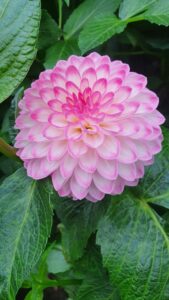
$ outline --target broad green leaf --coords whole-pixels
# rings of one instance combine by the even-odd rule
[[[155,158],[155,160],[154,164],[148,167],[146,171],[145,175],[136,189],[134,189],[134,192],[138,194],[139,193],[142,198],[147,202],[150,202],[169,208],[169,130],[165,128],[163,130],[164,138],[162,150]]]
[[[45,58],[44,63],[44,65],[46,69],[51,68],[53,68],[55,64],[56,64],[58,60],[67,59],[70,55],[74,54],[79,55],[80,53],[77,43],[75,40],[70,40],[68,41],[59,41],[56,43],[51,47],[47,49]]]
[[[39,29],[40,15],[40,0],[16,0],[14,1],[4,0],[0,2],[0,52],[1,56],[0,65],[0,102],[6,99],[20,83],[24,78],[28,71],[35,57],[36,53],[36,42]]]
[[[0,248],[0,300],[14,300],[16,293],[25,279],[29,277],[30,273],[37,263],[45,247],[51,230],[52,212],[49,195],[45,181],[34,181],[26,175],[25,169],[19,169],[12,175],[5,179],[0,188],[0,241],[1,239]]]
[[[55,247],[56,248],[52,248],[48,255],[47,261],[48,271],[49,273],[53,273],[54,274],[64,272],[70,269],[70,266],[65,259],[65,258],[62,252],[62,249]]]
[[[168,155],[169,151],[169,133],[168,129],[163,129],[164,136],[163,149],[156,157],[153,165],[147,168],[145,176],[137,187],[133,189],[128,189],[121,195],[117,197],[112,197],[112,204],[107,215],[103,218],[99,224],[99,229],[97,235],[97,242],[101,247],[104,266],[108,269],[112,283],[116,285],[121,293],[122,299],[127,300],[135,300],[139,299],[152,300],[168,300],[169,290],[169,275],[168,271],[169,265],[169,243],[168,230],[163,220],[149,205],[150,202],[169,208],[169,159]]]
[[[123,0],[120,6],[119,13],[119,17],[122,19],[127,19],[145,10],[148,6],[157,1],[158,0],[127,0]]]
[[[18,132],[18,130],[14,128],[16,118],[17,118],[19,111],[18,104],[21,99],[23,95],[24,88],[23,86],[19,88],[18,89],[13,99],[12,99],[9,111],[9,126],[8,131],[11,142],[14,144],[15,138]]]
[[[160,25],[169,26],[169,1],[167,0],[158,0],[153,4],[148,8],[148,9],[143,15],[144,18],[152,23],[154,23]]]
[[[62,242],[63,250],[67,260],[70,261],[76,260],[82,256],[85,247],[91,234],[96,231],[97,225],[99,220],[101,216],[103,216],[109,204],[109,199],[104,199],[106,200],[96,203],[92,203],[86,200],[79,201],[75,201],[68,199],[64,199],[57,198],[55,201],[56,212],[62,223],[60,226],[60,228],[62,235]]]
[[[79,39],[79,46],[82,52],[82,54],[88,51],[89,50],[94,48],[103,43],[107,40],[111,38],[113,35],[121,33],[125,28],[127,24],[127,23],[121,20],[114,16],[110,17],[103,17],[99,19],[96,19],[85,27],[80,34]]]
[[[169,238],[162,225],[161,219],[151,207],[142,199],[136,194],[125,192],[121,196],[113,198],[112,204],[106,216],[100,221],[97,237],[97,244],[100,245],[103,259],[103,264],[109,272],[111,282],[118,288],[123,300],[137,300],[141,299],[148,300],[168,300],[168,296],[165,292],[169,278]]]
[[[103,267],[102,264],[102,258],[100,252],[97,248],[90,243],[89,244],[84,256],[79,260],[75,263],[74,269],[75,275],[77,269],[77,274],[81,275],[81,277],[83,280],[81,285],[77,291],[77,293],[75,297],[74,296],[75,300],[90,300],[88,299],[95,300],[93,299],[102,300],[119,300],[118,293],[117,295],[117,290],[111,285],[106,271]]]
[[[38,48],[40,49],[44,49],[49,47],[58,41],[59,36],[60,38],[61,33],[56,22],[55,21],[49,14],[46,10],[42,10],[42,14],[40,28],[38,43]]]
[[[81,29],[96,17],[98,18],[106,16],[110,16],[114,14],[112,13],[115,12],[119,5],[121,0],[92,0],[86,0],[75,9],[65,24],[64,29],[65,34],[66,32],[65,38],[68,39],[72,37],[74,35]]]

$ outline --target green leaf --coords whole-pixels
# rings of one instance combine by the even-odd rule
[[[34,181],[27,176],[24,169],[19,169],[12,175],[5,179],[0,188],[0,241],[1,239],[0,248],[0,300],[15,299],[15,295],[25,279],[29,277],[30,273],[38,261],[46,245],[48,237],[50,233],[52,220],[52,211],[50,202],[50,198],[45,181]]]
[[[64,0],[67,6],[71,5],[70,4],[70,0]]]
[[[144,18],[152,23],[154,23],[158,25],[162,25],[167,26],[169,25],[169,1],[167,0],[158,0],[153,4],[148,8],[148,9],[143,15]]]
[[[36,286],[30,291],[29,292],[26,296],[24,300],[43,300],[43,287],[39,286]]]
[[[28,71],[35,57],[36,53],[36,41],[39,29],[40,15],[40,0],[14,0],[16,1],[3,0],[0,4],[0,51],[1,55],[0,68],[0,102],[4,101],[13,91],[20,83],[24,78]]]
[[[74,35],[81,29],[96,17],[98,18],[100,17],[109,16],[113,15],[113,12],[115,12],[119,5],[121,0],[92,0],[86,0],[75,9],[65,24],[64,29],[65,34],[66,32],[65,38],[68,39],[72,37]]]
[[[70,261],[76,260],[82,256],[84,249],[91,234],[96,231],[97,225],[99,220],[101,216],[103,216],[109,204],[108,198],[103,201],[96,203],[92,203],[86,200],[79,201],[75,201],[68,199],[59,198],[55,200],[56,212],[62,223],[60,226],[60,228],[62,235],[62,244],[64,253],[67,260]]]
[[[54,19],[50,16],[46,10],[42,10],[42,16],[41,20],[39,36],[38,43],[38,48],[40,49],[44,49],[49,47],[58,41],[58,37],[59,38],[61,34],[60,29],[59,29],[57,24]]]
[[[160,205],[169,208],[169,154],[169,130],[165,128],[164,127],[163,132],[164,138],[162,150],[155,158],[155,160],[154,164],[147,168],[145,175],[136,189],[134,189],[134,193],[138,193],[145,201]]]
[[[87,51],[96,47],[112,37],[113,35],[121,33],[125,28],[127,24],[127,23],[121,20],[114,16],[110,17],[103,17],[92,22],[85,27],[80,34],[79,39],[79,46],[82,52],[83,53],[87,52]]]
[[[11,142],[14,144],[16,135],[17,135],[18,131],[18,130],[14,128],[16,118],[17,118],[19,111],[19,109],[18,104],[21,99],[23,95],[24,89],[23,85],[22,87],[18,88],[14,97],[11,102],[10,108],[9,111],[9,126],[8,131]]]
[[[112,205],[107,215],[100,221],[99,228],[97,235],[97,244],[101,246],[101,250],[104,266],[108,269],[111,282],[116,285],[120,292],[122,300],[137,300],[141,299],[150,300],[167,300],[168,296],[165,292],[169,278],[169,238],[162,225],[161,219],[151,207],[142,198],[142,200],[135,194],[127,192],[118,197],[113,197]]]
[[[70,40],[72,41],[60,41],[56,43],[51,47],[47,49],[45,58],[44,63],[44,65],[46,69],[51,68],[53,68],[55,64],[56,64],[58,60],[67,59],[70,55],[74,54],[79,55],[80,53],[77,43],[75,40]]]
[[[64,272],[70,269],[70,266],[65,259],[65,258],[61,250],[62,249],[56,248],[51,250],[49,253],[47,260],[48,272],[53,274],[60,273]]]
[[[111,285],[106,271],[103,267],[102,264],[102,258],[100,252],[96,246],[93,246],[90,242],[84,256],[79,260],[76,263],[74,267],[74,273],[75,273],[77,269],[77,274],[81,275],[81,277],[83,281],[81,285],[77,291],[77,293],[75,297],[74,296],[75,300],[88,300],[90,299],[95,300],[93,299],[102,300],[119,300],[118,293],[117,295],[117,290]]]
[[[108,269],[112,283],[116,285],[121,293],[122,299],[127,300],[135,300],[139,299],[152,300],[168,300],[169,276],[168,272],[169,264],[169,243],[168,230],[165,225],[164,220],[149,206],[149,202],[169,208],[169,159],[168,155],[169,151],[169,130],[163,128],[164,139],[162,151],[156,156],[154,164],[147,169],[144,177],[136,188],[128,189],[120,196],[112,197],[112,204],[106,216],[100,221],[97,236],[97,242],[101,247],[104,266]]]
[[[125,19],[130,18],[130,17],[135,15],[143,11],[151,4],[157,1],[155,0],[123,0],[120,6],[119,12],[119,16],[121,19]]]

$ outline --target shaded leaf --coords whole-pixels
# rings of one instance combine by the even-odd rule
[[[59,37],[60,37],[61,33],[56,22],[55,21],[49,14],[46,10],[42,10],[42,14],[40,28],[38,43],[38,47],[39,49],[43,49],[47,48],[57,42]]]
[[[70,38],[74,35],[81,29],[96,17],[98,18],[103,17],[109,15],[109,16],[113,15],[113,12],[115,12],[119,5],[121,0],[92,0],[86,0],[76,8],[70,16],[65,24],[64,29],[66,39]]]
[[[55,205],[57,214],[60,219],[62,223],[60,228],[62,235],[62,242],[63,250],[68,261],[76,260],[82,256],[85,247],[91,234],[96,231],[97,225],[100,218],[105,212],[109,203],[108,198],[103,201],[96,203],[92,203],[88,201],[84,200],[80,201],[75,201],[68,199],[61,199],[57,198],[59,199],[55,199]]]
[[[0,67],[0,102],[6,99],[20,83],[24,78],[30,67],[35,57],[36,53],[36,41],[39,29],[40,15],[40,0],[14,0],[16,1],[3,0],[0,4],[0,52],[1,56]]]
[[[79,55],[80,53],[77,43],[75,40],[67,41],[59,41],[56,43],[51,47],[47,49],[45,58],[44,63],[44,65],[46,69],[51,68],[53,68],[57,61],[63,59],[67,59],[70,55],[74,54]]]
[[[0,188],[0,241],[1,239],[0,248],[0,300],[15,299],[16,293],[26,278],[29,277],[30,273],[38,261],[45,247],[51,229],[52,213],[49,194],[46,185],[44,181],[34,181],[26,175],[25,169],[19,169],[12,175],[5,179]]]
[[[80,34],[79,39],[79,46],[82,52],[83,53],[87,52],[87,51],[96,47],[112,37],[113,35],[121,33],[125,28],[126,27],[127,23],[121,20],[114,16],[110,17],[106,17],[95,20],[89,24],[84,28]]]
[[[119,12],[119,16],[121,19],[125,19],[130,18],[130,17],[135,15],[143,11],[151,4],[157,1],[155,0],[123,0],[120,6]]]
[[[104,266],[108,269],[111,282],[118,287],[123,300],[137,300],[141,299],[150,300],[166,300],[169,298],[165,296],[165,291],[169,277],[168,269],[169,267],[169,239],[162,225],[160,217],[156,213],[144,200],[140,200],[136,195],[126,192],[120,196],[115,198],[109,211],[109,212],[100,223],[97,235],[97,242],[101,247]]]
[[[169,24],[169,1],[167,0],[158,0],[153,4],[148,8],[148,9],[143,15],[144,18],[152,23],[154,23],[160,25],[168,26]]]

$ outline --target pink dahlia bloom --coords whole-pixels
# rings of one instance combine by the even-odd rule
[[[26,89],[23,99],[19,102],[20,114],[16,121],[16,126],[20,131],[16,138],[15,148],[19,148],[17,154],[23,160],[28,176],[37,179],[41,179],[50,175],[55,189],[60,196],[68,196],[76,200],[85,198],[94,202],[102,199],[107,194],[115,195],[122,193],[125,185],[132,186],[137,185],[138,181],[144,174],[144,166],[151,164],[153,160],[153,156],[161,150],[162,136],[160,126],[164,121],[164,117],[156,110],[159,100],[155,93],[146,88],[147,81],[145,76],[130,71],[129,66],[119,61],[111,61],[108,56],[101,56],[95,52],[85,57],[72,56],[66,61],[60,60],[52,70],[47,70],[41,73],[39,79],[32,83],[31,88]]]

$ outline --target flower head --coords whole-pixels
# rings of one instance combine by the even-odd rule
[[[41,73],[39,79],[33,82],[30,88],[25,91],[23,99],[19,102],[20,114],[16,121],[16,126],[20,131],[17,136],[15,146],[19,149],[17,153],[22,160],[29,176],[35,179],[41,179],[51,175],[54,189],[62,196],[71,197],[75,200],[86,198],[91,201],[97,201],[102,199],[106,193],[114,195],[122,193],[125,185],[132,186],[137,185],[138,181],[144,174],[144,166],[151,164],[153,160],[153,156],[161,150],[162,136],[160,126],[164,121],[164,117],[156,110],[159,100],[155,93],[146,88],[147,81],[145,76],[130,71],[128,65],[118,61],[111,61],[108,56],[101,56],[95,52],[85,57],[72,56],[66,61],[60,60],[52,70],[47,70]]]

